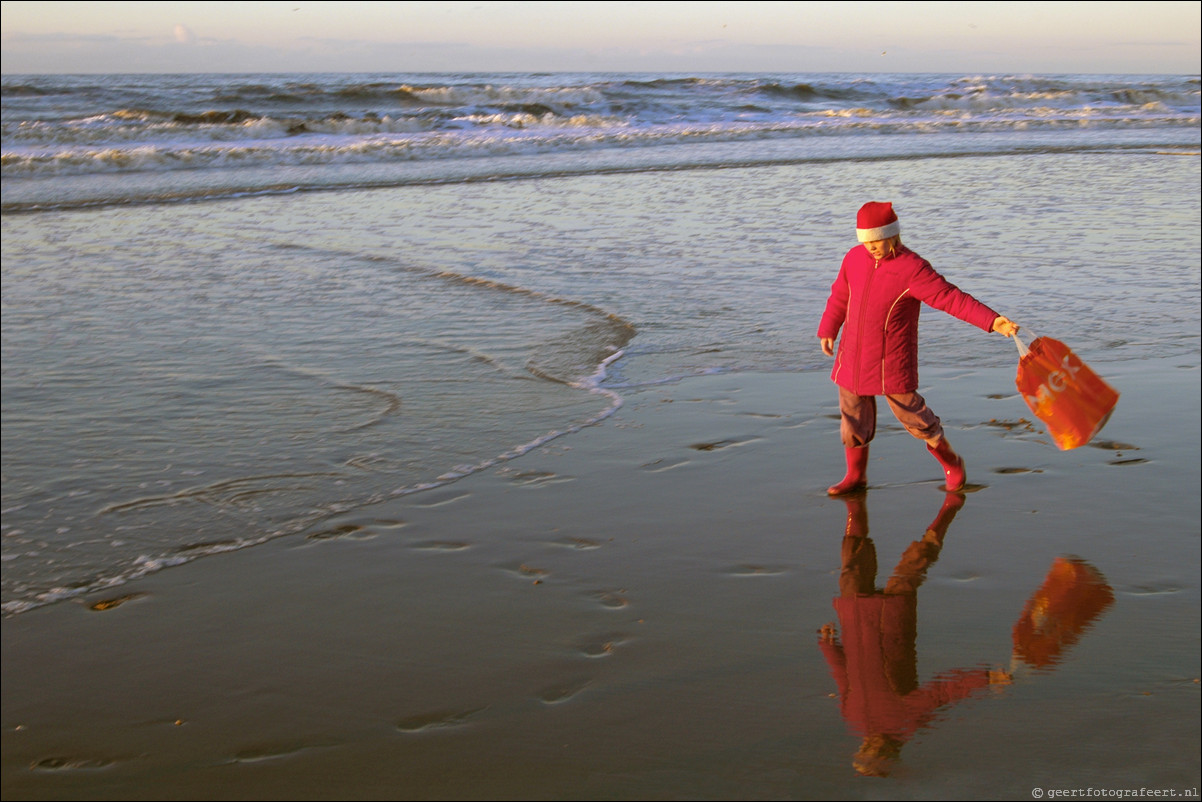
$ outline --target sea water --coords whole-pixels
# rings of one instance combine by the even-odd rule
[[[3,83],[3,610],[13,614],[203,556],[305,531],[340,513],[452,482],[604,420],[639,389],[713,371],[826,371],[814,334],[841,256],[854,242],[854,212],[866,200],[893,200],[901,216],[904,240],[955,283],[1034,332],[1063,338],[1091,364],[1199,353],[1200,87],[1197,76],[694,75],[472,75],[217,75],[5,76]],[[923,321],[921,365],[1004,367],[1017,358],[1010,343],[928,310]]]

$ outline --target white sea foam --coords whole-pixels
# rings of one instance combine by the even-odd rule
[[[437,163],[508,155],[579,154],[582,162],[601,150],[666,147],[684,144],[940,133],[965,135],[1089,128],[1094,135],[1083,147],[1105,146],[1109,130],[1116,141],[1140,131],[1148,142],[1172,146],[1196,136],[1200,117],[1198,79],[1169,76],[908,76],[900,75],[696,76],[690,77],[577,75],[573,76],[510,76],[480,83],[477,76],[205,76],[88,77],[22,76],[4,80],[2,177],[52,183],[60,178],[112,174],[358,164],[383,167],[405,161]],[[26,193],[3,193],[7,210],[32,207],[14,196]],[[123,202],[118,184],[108,183],[111,202]],[[999,141],[980,140],[977,149],[1005,148]],[[316,175],[314,185],[329,186],[332,178]],[[264,187],[246,184],[235,190],[248,193]]]

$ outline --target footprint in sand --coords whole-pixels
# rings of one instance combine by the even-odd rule
[[[472,709],[459,711],[447,710],[437,711],[408,717],[397,722],[396,728],[404,732],[413,733],[431,730],[448,729],[464,725],[472,717],[487,709],[487,706]]]
[[[471,543],[460,541],[422,541],[424,542],[414,543],[410,547],[417,550],[435,551],[444,552],[462,551],[471,548]]]
[[[65,757],[57,756],[42,759],[34,762],[31,767],[34,771],[71,771],[104,769],[113,765],[117,761],[102,758]]]
[[[1147,463],[1149,460],[1142,458],[1123,458],[1122,453],[1124,452],[1141,450],[1137,446],[1130,444],[1106,440],[1096,440],[1088,444],[1092,447],[1115,452],[1117,459],[1110,461],[1109,464],[1114,465],[1134,465]]]
[[[539,487],[554,484],[575,481],[574,477],[558,475],[552,472],[536,471],[527,471],[523,472],[515,472],[508,475],[509,481],[524,487]]]
[[[676,459],[672,460],[666,459],[659,459],[641,466],[640,469],[649,472],[659,472],[671,470],[689,464],[690,461],[686,459]]]
[[[553,545],[576,550],[592,550],[600,548],[604,545],[602,542],[584,538],[572,537],[552,541]]]
[[[598,601],[601,606],[610,609],[621,609],[629,606],[629,601],[623,596],[621,591],[598,591],[591,596]]]
[[[361,540],[373,538],[375,534],[367,531],[364,526],[357,524],[346,524],[311,533],[305,537],[308,541],[322,541],[344,539],[352,539]]]
[[[719,441],[696,443],[689,446],[691,449],[703,452],[707,452],[716,451],[728,448],[741,446],[756,441],[761,438],[746,438],[744,439],[723,440]]]
[[[982,425],[990,427],[1003,429],[1009,432],[1018,431],[1030,432],[1034,433],[1038,431],[1030,420],[1023,418],[1016,420],[1000,420],[995,418],[988,421],[983,422]]]
[[[384,530],[394,530],[402,528],[407,525],[404,520],[379,519],[361,523],[347,523],[331,527],[311,533],[306,536],[306,541],[325,541],[342,539],[359,540],[367,540],[375,538]]]
[[[609,656],[619,647],[627,643],[627,638],[623,633],[602,635],[580,644],[580,653],[589,658],[600,658]]]
[[[506,572],[525,580],[533,580],[533,584],[541,584],[544,578],[550,575],[550,570],[522,563],[516,566],[501,566]]]
[[[232,757],[232,762],[239,763],[256,763],[290,757],[312,748],[312,745],[292,743],[248,748],[238,752]]]
[[[1179,585],[1167,583],[1149,584],[1133,586],[1122,591],[1128,595],[1142,596],[1174,594],[1180,592],[1183,588]]]
[[[1129,444],[1121,443],[1116,441],[1100,440],[1096,440],[1088,444],[1092,447],[1105,450],[1122,451],[1132,451],[1139,450],[1139,447]]]
[[[576,682],[563,685],[550,687],[539,694],[539,698],[544,704],[551,705],[562,703],[576,696],[582,692],[592,684],[592,680],[583,680]]]

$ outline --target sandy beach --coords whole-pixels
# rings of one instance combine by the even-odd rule
[[[756,76],[201,74],[6,77],[4,210],[3,691],[0,791],[7,800],[130,799],[1028,799],[1068,794],[1196,797],[1200,779],[1200,442],[1198,85],[1195,76],[845,74]],[[938,463],[881,408],[866,494],[831,500],[824,490],[844,473],[835,388],[814,333],[865,200],[897,202],[905,242],[960,288],[1032,332],[1061,339],[1123,394],[1113,418],[1092,445],[1059,452],[1015,391],[1015,346],[931,309],[922,316],[919,386],[969,467],[966,493],[947,494]]]
[[[1108,363],[1104,374],[1124,395],[1109,425],[1093,446],[1058,452],[1015,394],[1012,370],[925,370],[923,388],[968,462],[970,485],[915,598],[918,683],[955,673],[999,671],[1008,678],[938,708],[901,748],[886,777],[861,777],[851,764],[862,738],[848,719],[818,631],[836,617],[849,505],[823,492],[841,470],[834,391],[825,373],[738,373],[700,377],[633,392],[613,417],[510,462],[438,489],[388,501],[297,536],[162,571],[110,592],[45,607],[5,620],[3,631],[3,794],[5,799],[654,799],[1031,798],[1034,789],[1158,789],[1197,794],[1199,741],[1199,361],[1194,357]],[[907,546],[922,538],[945,503],[936,463],[884,412],[863,499],[881,587]],[[1015,658],[1016,624],[1058,559],[1068,556],[1096,571],[1113,600],[1078,621],[1063,621],[1059,652],[1039,667]]]

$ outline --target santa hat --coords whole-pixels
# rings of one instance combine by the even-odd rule
[[[863,205],[857,215],[857,237],[859,242],[868,242],[881,240],[900,235],[900,227],[897,215],[893,210],[892,203],[884,202],[870,202]]]

